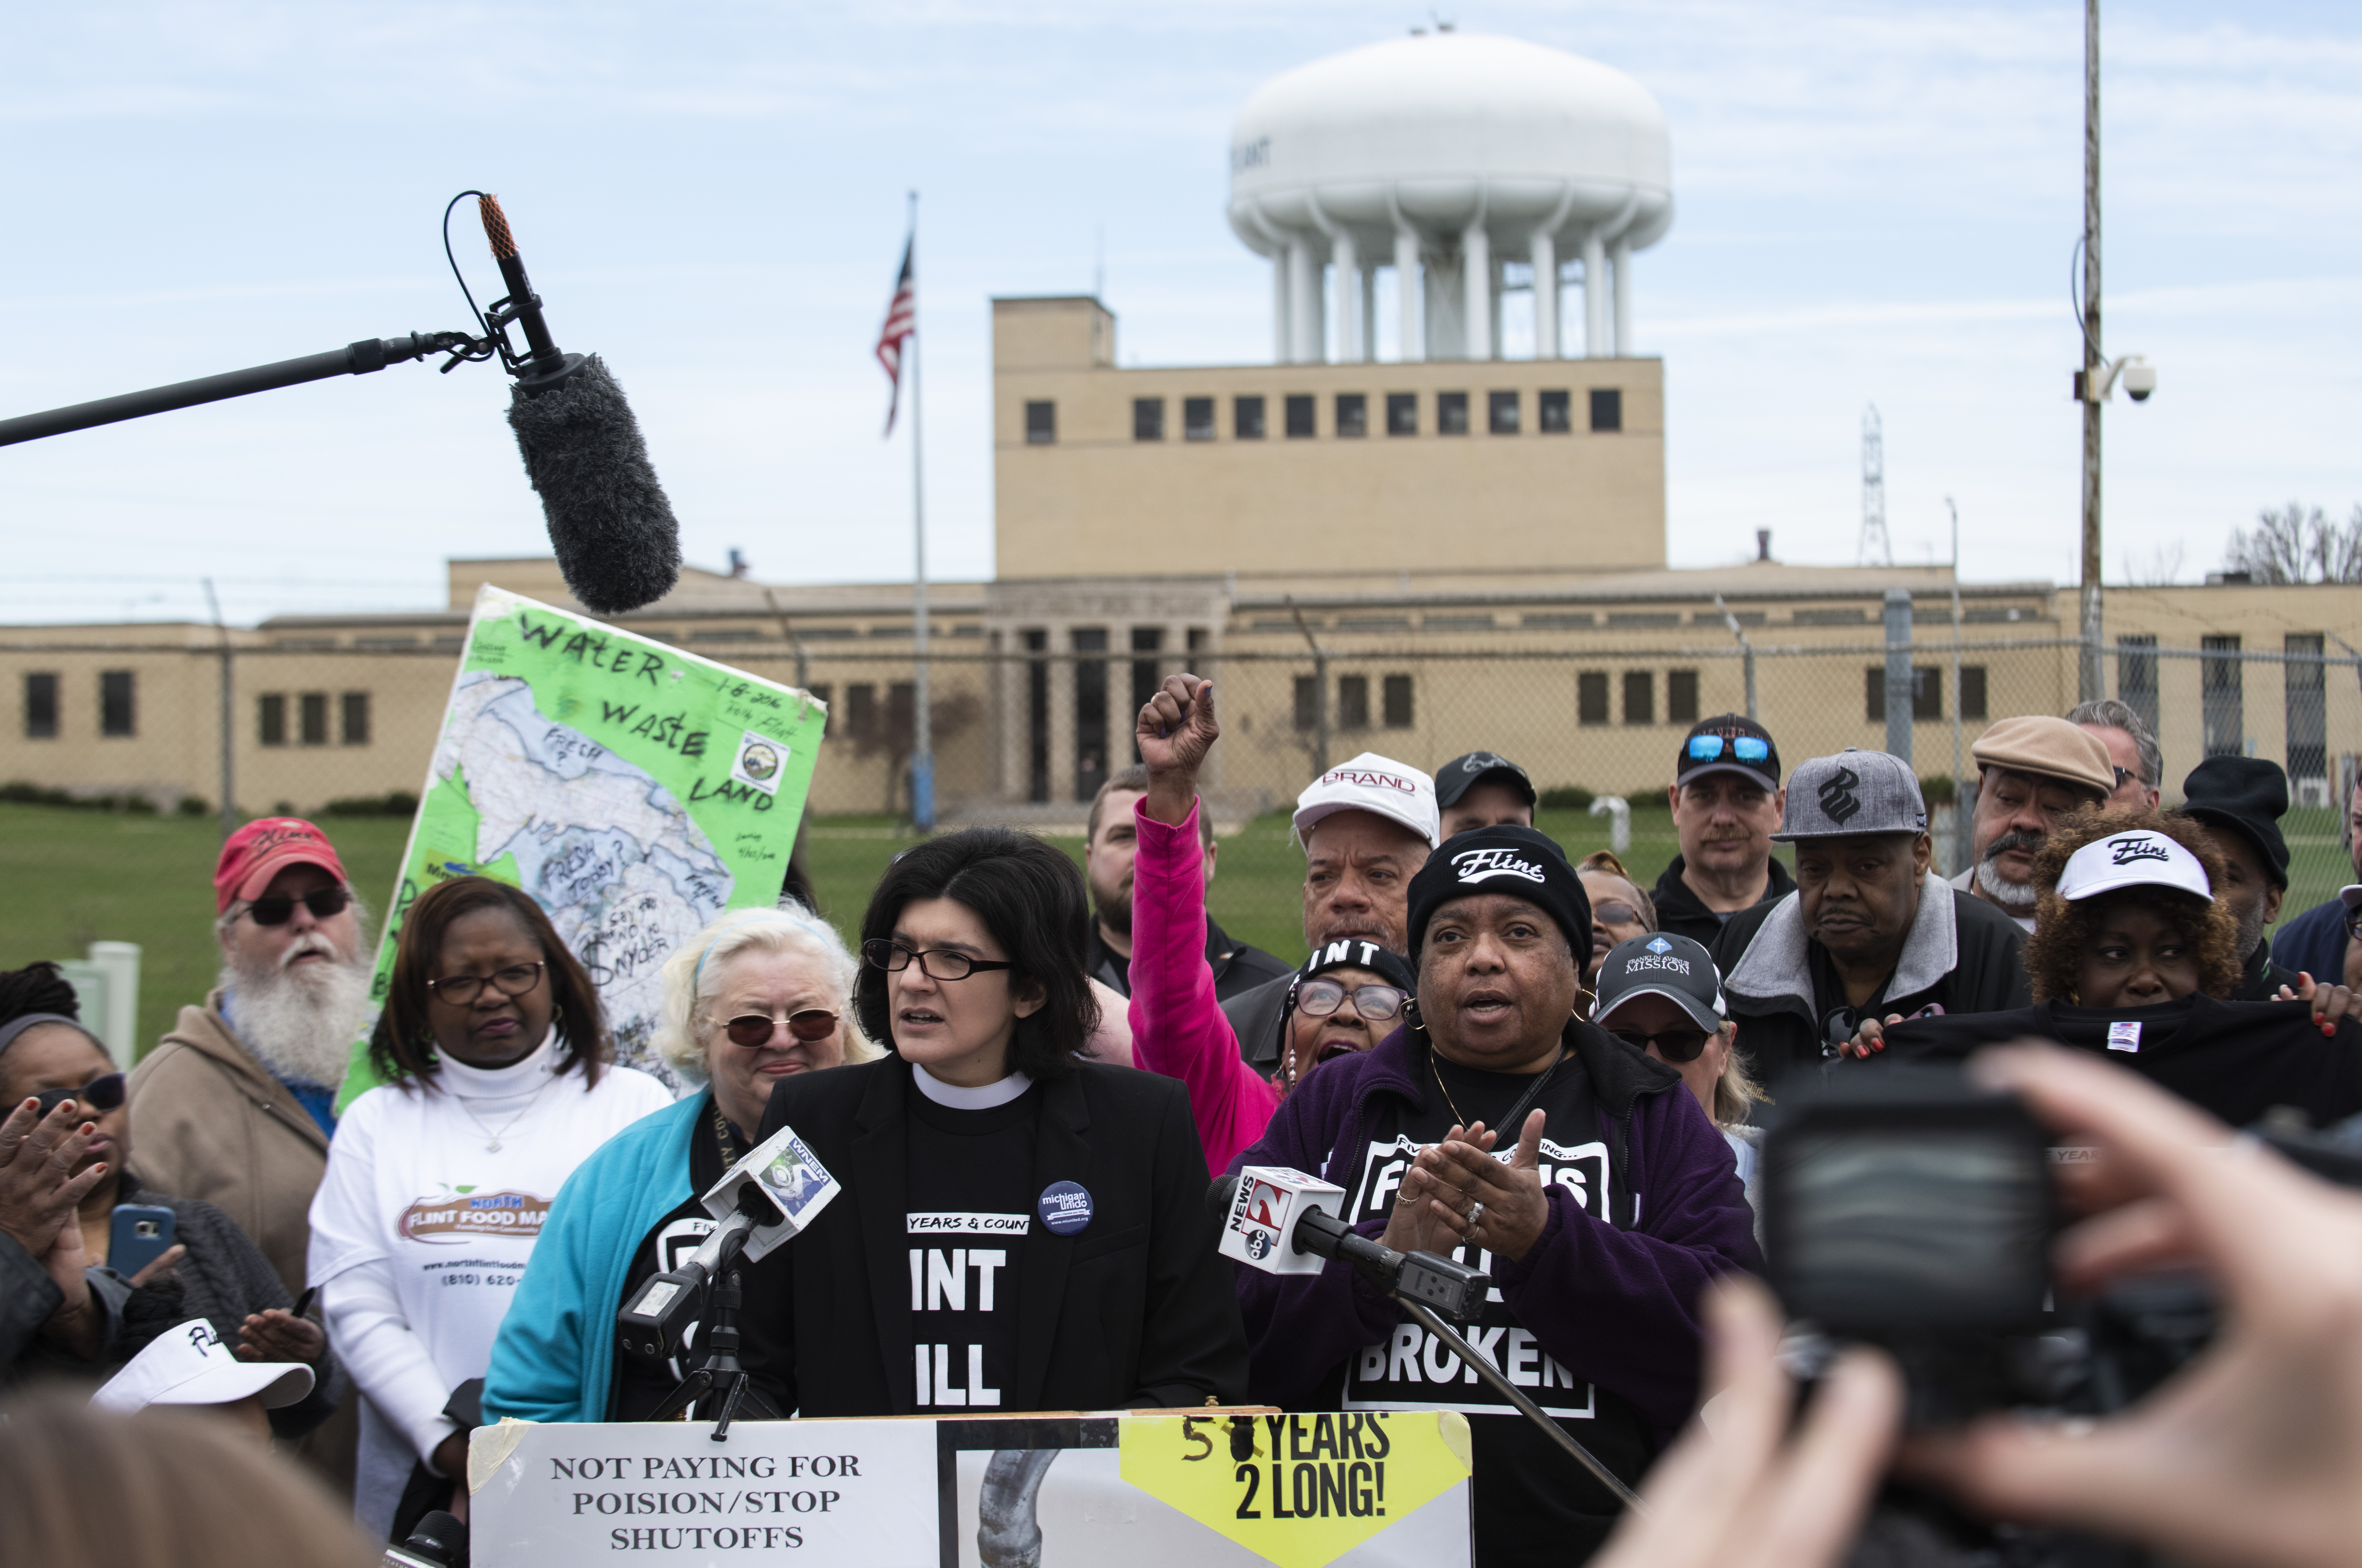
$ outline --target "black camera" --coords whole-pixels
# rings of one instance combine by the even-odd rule
[[[1981,1409],[2054,1397],[2058,1364],[2074,1349],[2055,1335],[2048,1250],[2058,1228],[2047,1135],[2014,1097],[1976,1088],[1957,1068],[1882,1064],[1881,1069],[1784,1088],[1780,1117],[1767,1135],[1762,1161],[1768,1276],[1786,1312],[1803,1332],[1807,1372],[1844,1340],[1874,1343],[1892,1353],[1905,1371],[1914,1425],[1956,1420]]]

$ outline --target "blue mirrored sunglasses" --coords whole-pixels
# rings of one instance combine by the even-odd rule
[[[1690,758],[1701,761],[1713,761],[1721,757],[1727,743],[1736,760],[1747,763],[1760,763],[1767,760],[1770,753],[1769,742],[1761,737],[1744,735],[1727,738],[1723,735],[1708,734],[1692,736],[1687,743],[1687,754]]]

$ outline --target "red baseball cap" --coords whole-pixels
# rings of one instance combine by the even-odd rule
[[[233,834],[223,847],[214,878],[217,914],[226,912],[233,901],[258,898],[279,872],[293,865],[315,865],[327,871],[342,884],[349,881],[336,852],[323,831],[305,820],[272,816],[251,821]]]

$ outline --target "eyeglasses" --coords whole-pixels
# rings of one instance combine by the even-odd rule
[[[939,981],[953,981],[966,978],[980,971],[1012,970],[1017,966],[1011,962],[976,959],[955,950],[916,950],[892,939],[877,938],[865,941],[862,948],[864,959],[873,966],[891,974],[906,970],[915,959],[923,975]]]
[[[1620,1041],[1645,1054],[1653,1043],[1662,1059],[1670,1063],[1685,1064],[1697,1058],[1714,1034],[1693,1028],[1663,1031],[1651,1034],[1634,1032],[1612,1031]]]
[[[127,1075],[114,1071],[95,1078],[80,1087],[41,1089],[33,1096],[39,1102],[38,1115],[45,1117],[67,1100],[74,1100],[92,1111],[102,1113],[112,1111],[124,1104],[127,1091]]]
[[[1712,734],[1691,736],[1686,744],[1686,754],[1689,758],[1699,761],[1714,761],[1723,756],[1727,745],[1737,761],[1760,764],[1769,759],[1770,743],[1765,738],[1742,734],[1731,737]]]
[[[793,1039],[810,1043],[826,1039],[836,1030],[839,1013],[811,1008],[788,1015],[744,1014],[731,1018],[722,1024],[726,1036],[734,1044],[751,1049],[769,1043],[779,1025],[783,1024]]]
[[[1617,901],[1605,901],[1593,906],[1594,921],[1606,925],[1640,925],[1645,923],[1638,911],[1627,904]]]
[[[440,1000],[463,1007],[476,1001],[487,983],[505,998],[513,999],[530,993],[539,983],[546,965],[539,961],[502,967],[488,977],[467,975],[426,981],[427,989]]]
[[[2362,911],[2353,911],[2348,912],[2345,925],[2350,935],[2362,940]]]
[[[1366,1022],[1387,1021],[1400,1015],[1408,995],[1396,987],[1369,983],[1351,989],[1335,980],[1318,978],[1301,982],[1296,988],[1293,1003],[1296,1010],[1315,1017],[1329,1017],[1338,1012],[1350,999],[1353,1013]]]
[[[339,885],[319,889],[297,898],[287,895],[269,895],[250,901],[244,910],[256,924],[268,927],[284,924],[291,919],[295,906],[300,901],[316,920],[326,920],[344,911],[352,901],[348,890]]]
[[[2134,770],[2119,767],[2112,767],[2116,788],[2121,789],[2125,785],[2139,778],[2139,775]]]

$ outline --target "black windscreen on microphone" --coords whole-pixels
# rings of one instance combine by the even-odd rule
[[[623,391],[598,357],[561,353],[553,340],[498,199],[482,193],[478,205],[488,241],[510,293],[489,308],[485,320],[511,371],[518,376],[508,414],[531,483],[543,501],[549,533],[562,575],[575,598],[594,613],[610,615],[642,608],[672,590],[680,567],[679,527]],[[524,357],[508,350],[505,330],[512,321],[524,332],[528,348]]]
[[[549,534],[562,575],[575,598],[592,613],[610,616],[652,603],[674,588],[681,562],[678,525],[646,451],[644,439],[622,390],[597,355],[590,355],[557,388],[532,396],[524,385],[515,386],[508,414],[530,481],[543,502]]]

